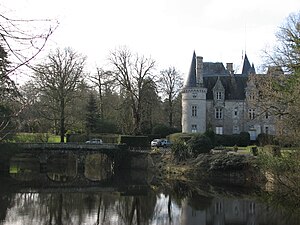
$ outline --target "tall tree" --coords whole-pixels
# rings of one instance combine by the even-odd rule
[[[174,116],[174,103],[183,85],[183,79],[181,74],[177,71],[175,67],[170,67],[167,69],[163,70],[160,72],[160,76],[158,81],[159,83],[158,87],[162,94],[165,98],[167,102],[167,110],[166,110],[168,114],[168,122],[170,127],[173,127],[174,123],[173,124]]]
[[[88,102],[87,106],[86,121],[86,128],[88,135],[96,130],[97,126],[97,124],[99,121],[99,116],[97,104],[95,97],[93,93],[90,93]]]
[[[142,91],[144,86],[147,85],[150,80],[146,78],[151,77],[155,65],[155,61],[150,58],[147,58],[143,56],[139,56],[138,54],[132,54],[130,50],[124,47],[111,52],[109,58],[110,63],[113,67],[114,77],[118,83],[120,87],[125,91],[129,101],[129,105],[131,109],[133,125],[132,133],[136,135],[141,133],[142,104]]]
[[[113,89],[115,85],[115,81],[111,71],[105,71],[101,68],[97,68],[97,73],[94,75],[92,75],[90,80],[97,89],[98,91],[99,101],[99,105],[100,115],[101,119],[105,119],[105,108],[107,108],[108,107],[104,104],[105,100],[105,96],[109,93],[107,92],[113,91]]]
[[[0,39],[3,45],[11,56],[13,60],[12,65],[7,72],[5,76],[8,76],[22,66],[26,65],[29,66],[29,62],[31,61],[42,51],[50,37],[56,29],[59,22],[48,19],[40,20],[30,19],[26,19],[10,18],[0,11]]]
[[[288,138],[290,142],[300,144],[300,133],[299,129],[300,125],[300,117],[299,113],[300,109],[300,101],[299,97],[300,93],[300,19],[300,12],[296,14],[291,14],[280,28],[276,35],[277,39],[277,43],[271,52],[265,51],[266,63],[269,67],[268,75],[264,77],[256,77],[256,83],[259,90],[260,98],[258,98],[260,106],[261,106],[270,113],[276,116],[277,122],[278,137],[281,139],[283,138]],[[283,69],[287,73],[283,74]]]
[[[64,50],[57,49],[53,52],[49,54],[44,63],[36,66],[36,71],[33,78],[38,88],[43,96],[49,100],[48,107],[53,107],[59,118],[60,132],[61,142],[64,142],[65,131],[66,109],[73,100],[74,102],[74,95],[77,88],[83,78],[83,70],[86,58],[80,55],[73,50],[69,48],[65,48]]]

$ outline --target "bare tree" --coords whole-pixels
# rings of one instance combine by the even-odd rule
[[[300,101],[299,97],[300,93],[300,19],[300,11],[299,13],[290,15],[276,34],[277,42],[273,50],[269,52],[267,50],[265,53],[266,64],[269,65],[269,68],[267,76],[261,77],[256,76],[256,84],[258,87],[260,98],[258,98],[260,106],[269,111],[272,115],[276,116],[278,136],[279,139],[287,139],[294,144],[299,143],[300,131],[299,133],[300,119],[299,115],[300,105]],[[283,70],[287,72],[287,74],[283,74]]]
[[[9,131],[5,131],[11,123],[13,118],[16,118],[19,114],[26,106],[26,100],[22,98],[14,81],[10,76],[12,74],[23,65],[29,66],[29,62],[35,58],[43,49],[51,35],[57,27],[58,23],[51,20],[35,20],[15,19],[9,18],[0,12],[0,108],[10,108],[5,114],[0,113],[0,141],[11,132]],[[12,107],[16,103],[21,107]],[[43,29],[39,29],[37,24],[40,24]]]
[[[110,63],[113,67],[114,77],[117,82],[121,88],[125,91],[129,99],[133,122],[133,129],[132,133],[136,135],[141,133],[142,104],[143,88],[151,79],[146,78],[151,77],[155,65],[155,61],[150,58],[147,58],[143,56],[139,56],[138,54],[132,54],[130,50],[124,47],[111,52],[109,58]]]
[[[6,76],[10,75],[12,73],[22,66],[27,64],[39,54],[45,46],[49,38],[53,33],[58,26],[58,22],[48,19],[41,20],[37,20],[29,19],[31,20],[21,19],[14,19],[6,17],[5,15],[0,13],[0,39],[3,46],[7,51],[12,58],[12,64],[8,70]]]
[[[273,49],[269,50],[264,50],[264,57],[268,68],[271,65],[280,67],[286,71],[290,73],[299,72],[300,64],[300,11],[297,13],[293,13],[289,15],[285,21],[276,34],[277,41]]]
[[[174,102],[178,96],[179,92],[183,85],[183,79],[181,74],[177,71],[175,67],[170,67],[167,69],[163,70],[160,72],[160,76],[158,81],[159,85],[158,86],[160,91],[165,98],[168,104],[167,113],[168,111],[168,118],[169,126],[172,127],[173,125],[174,104]]]
[[[103,119],[104,119],[105,116],[104,109],[107,106],[104,106],[104,97],[108,90],[112,91],[114,89],[115,83],[115,79],[111,71],[105,71],[101,68],[97,68],[97,72],[96,74],[91,76],[91,81],[97,89],[98,90],[99,102],[100,118]]]
[[[51,107],[56,111],[59,116],[61,142],[64,142],[65,129],[66,109],[69,104],[74,100],[74,94],[80,82],[83,78],[83,70],[86,58],[78,54],[71,49],[67,48],[63,50],[57,49],[54,53],[50,53],[44,63],[37,66],[36,68],[36,72],[33,78],[40,92],[44,97],[49,99],[48,109]]]

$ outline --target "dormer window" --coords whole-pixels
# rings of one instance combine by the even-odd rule
[[[255,109],[250,109],[248,110],[249,116],[250,121],[251,120],[255,119]]]
[[[222,100],[222,92],[218,91],[217,93],[216,91],[216,99],[218,100]]]

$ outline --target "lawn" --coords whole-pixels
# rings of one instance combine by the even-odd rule
[[[43,142],[54,143],[59,143],[60,141],[60,137],[61,136],[48,133],[17,133],[10,141],[10,142],[21,143],[39,143]]]

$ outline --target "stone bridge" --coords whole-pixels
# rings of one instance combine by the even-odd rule
[[[49,158],[54,157],[59,157],[63,155],[73,155],[76,159],[78,166],[79,170],[84,170],[84,164],[87,156],[94,154],[103,154],[107,156],[113,163],[115,168],[146,169],[150,167],[151,162],[149,162],[149,155],[150,149],[129,149],[126,145],[108,144],[94,144],[72,143],[24,143],[12,144],[0,144],[0,171],[9,171],[9,163],[12,158],[17,155],[31,155],[37,158],[42,167],[46,164]]]

